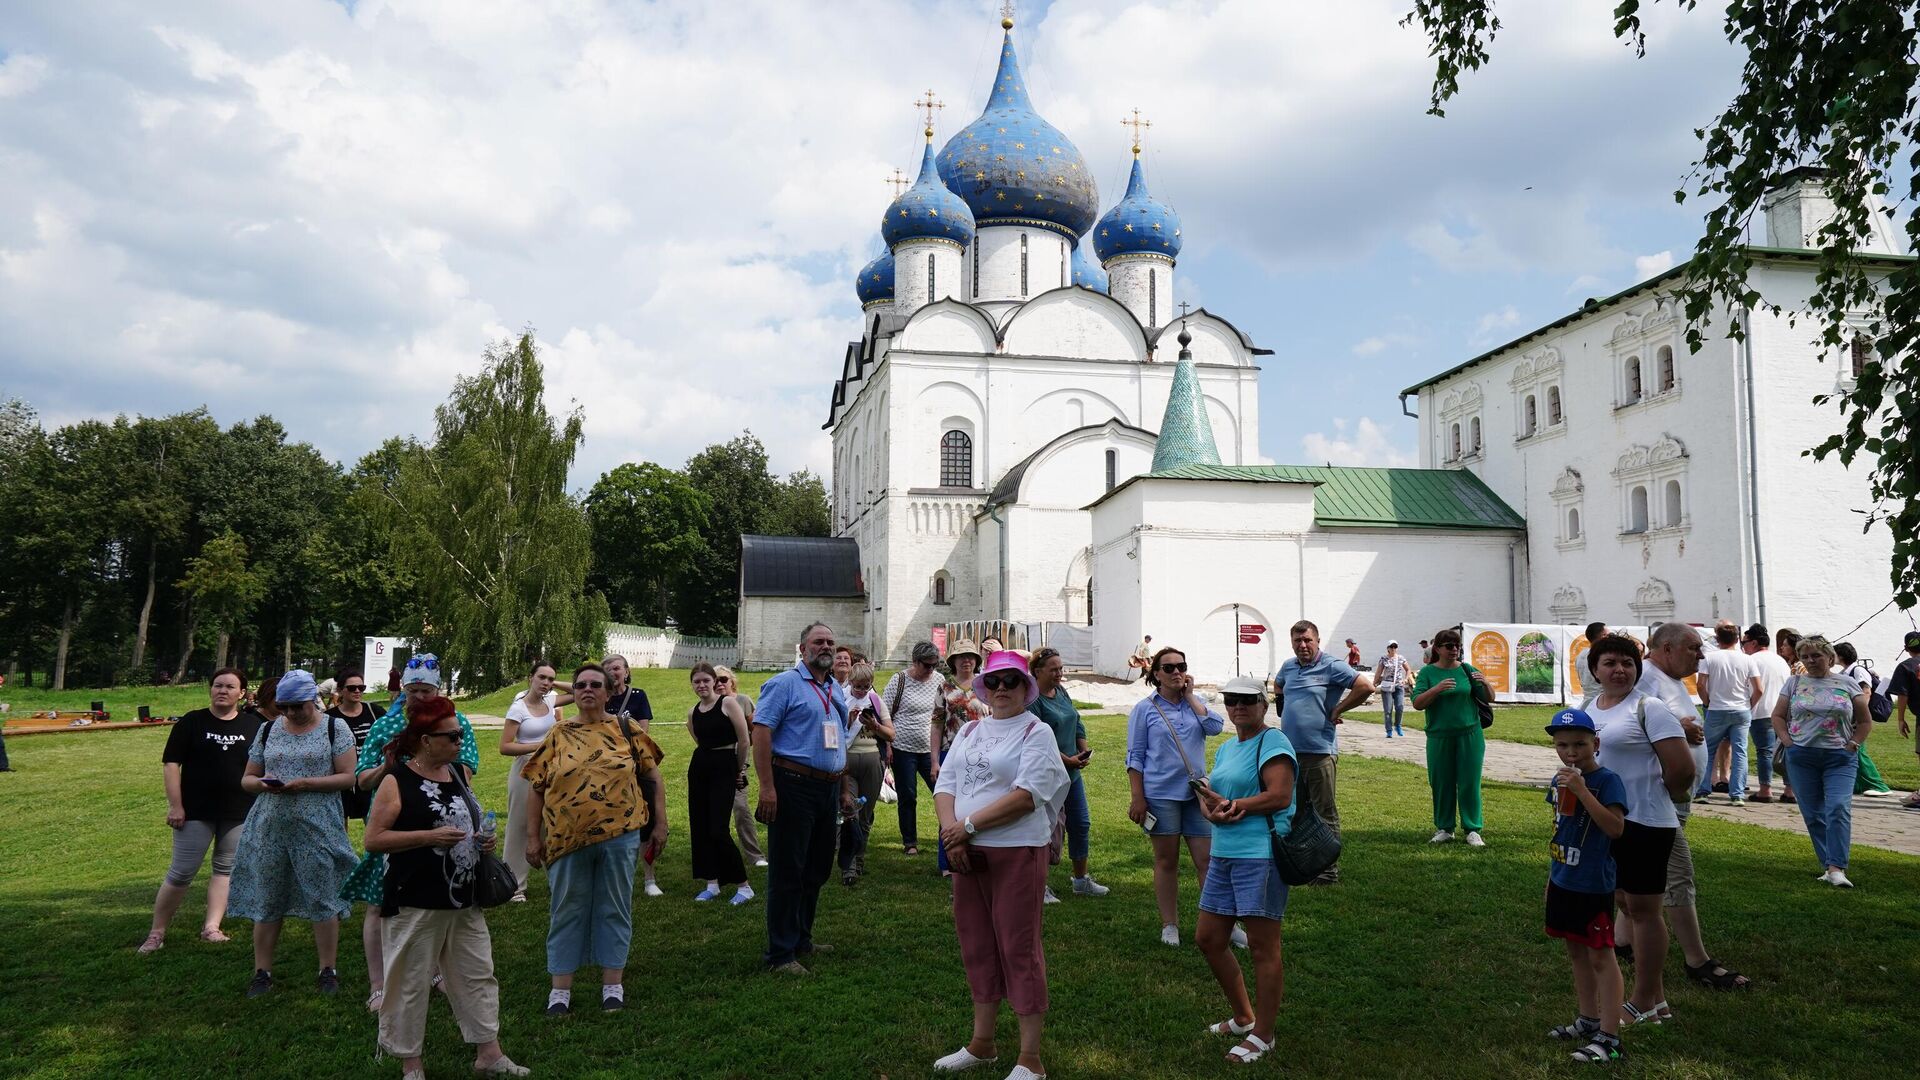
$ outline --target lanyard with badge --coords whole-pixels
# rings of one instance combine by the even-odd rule
[[[840,727],[832,708],[832,694],[817,682],[810,678],[806,680],[809,687],[821,701],[825,715],[823,723],[822,744],[825,750],[840,750]]]

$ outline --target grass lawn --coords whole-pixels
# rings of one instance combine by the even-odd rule
[[[112,722],[136,721],[138,705],[149,705],[154,716],[176,715],[208,705],[208,694],[206,684],[68,690],[55,692],[47,689],[21,687],[11,680],[8,685],[0,688],[0,701],[11,705],[11,715],[16,717],[47,710],[88,710],[94,701],[102,702],[110,713]]]
[[[1913,741],[1899,737],[1897,726],[1889,722],[1877,725],[1867,744],[1874,762],[1890,786],[1903,790],[1920,789],[1920,760],[1913,752]],[[1500,705],[1495,708],[1495,724],[1486,731],[1489,738],[1541,746],[1552,746],[1552,740],[1543,729],[1560,705]],[[1405,712],[1405,727],[1424,729],[1424,714],[1409,708]],[[1348,713],[1350,720],[1379,724],[1382,714],[1376,711]]]
[[[311,990],[311,933],[290,923],[279,956],[280,988],[253,1002],[240,996],[250,971],[246,923],[229,922],[234,943],[209,947],[194,936],[201,894],[196,888],[161,953],[135,956],[169,846],[157,765],[163,731],[26,738],[10,747],[18,772],[0,779],[0,978],[0,1075],[23,1077],[397,1077],[397,1062],[375,1062],[356,915],[342,936],[343,993],[329,1001]],[[543,1018],[546,885],[537,873],[531,902],[490,913],[507,1051],[545,1077],[917,1077],[967,1037],[969,1007],[943,886],[928,857],[900,855],[893,807],[881,807],[867,879],[854,891],[831,883],[822,899],[818,938],[838,946],[809,981],[783,981],[758,972],[765,908],[692,905],[681,785],[689,742],[676,722],[655,727],[668,752],[673,834],[660,874],[669,896],[638,899],[627,1012],[609,1017],[589,1009],[559,1024]],[[1288,987],[1271,1074],[1301,1077],[1524,1077],[1588,1075],[1541,1033],[1567,1018],[1574,1000],[1562,948],[1539,932],[1549,823],[1539,792],[1493,785],[1487,795],[1489,849],[1431,848],[1425,774],[1410,766],[1353,757],[1341,771],[1348,852],[1341,886],[1296,891],[1287,922]],[[1919,1031],[1910,992],[1920,981],[1920,860],[1864,848],[1854,852],[1852,893],[1817,886],[1808,842],[1788,834],[1708,819],[1691,826],[1709,941],[1721,957],[1757,979],[1758,989],[1736,997],[1669,982],[1677,1024],[1629,1032],[1627,1075],[1684,1078],[1894,1076],[1910,1068]],[[1093,720],[1094,870],[1114,894],[1046,910],[1053,1009],[1045,1054],[1051,1076],[1166,1079],[1241,1075],[1219,1060],[1227,1045],[1200,1030],[1226,1013],[1198,951],[1158,945],[1147,843],[1124,818],[1123,717]],[[430,1075],[465,1075],[470,1059],[442,999],[429,1026]],[[682,706],[683,679],[642,675],[663,717]],[[487,755],[478,786],[483,802],[504,808],[502,759]],[[1197,890],[1189,872],[1180,897],[1189,941]],[[921,800],[923,839],[932,834],[932,800]],[[1003,1018],[1002,1053],[1014,1048],[1012,1017]]]

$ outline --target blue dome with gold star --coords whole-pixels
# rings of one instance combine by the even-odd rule
[[[1086,233],[1098,215],[1098,189],[1084,158],[1071,141],[1034,111],[1006,23],[1007,30],[992,94],[982,115],[950,139],[939,155],[939,173],[944,185],[965,200],[977,225],[1028,225],[1053,230],[1074,239]]]
[[[1178,254],[1182,245],[1179,215],[1170,207],[1152,197],[1145,182],[1143,166],[1136,146],[1128,188],[1123,198],[1099,220],[1092,237],[1094,250],[1103,264],[1118,256],[1137,254],[1158,254],[1173,260]]]
[[[895,271],[894,255],[889,251],[883,253],[860,270],[856,282],[856,293],[863,308],[876,303],[893,301],[894,295]]]
[[[975,230],[974,218],[967,204],[941,183],[935,167],[930,127],[920,172],[916,182],[891,203],[881,225],[881,235],[890,249],[903,241],[934,238],[950,240],[963,247],[971,243]]]
[[[1083,242],[1075,245],[1071,257],[1070,271],[1072,283],[1106,294],[1109,290],[1109,277],[1104,268],[1087,254],[1087,245]]]

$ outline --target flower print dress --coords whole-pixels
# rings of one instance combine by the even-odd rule
[[[343,899],[375,905],[383,903],[386,857],[383,853],[369,852],[362,856],[343,886]],[[360,750],[355,772],[365,772],[384,763],[387,746],[407,725],[404,709],[404,697],[396,701],[385,716],[375,722]],[[455,713],[462,735],[457,764],[464,767],[469,779],[478,771],[479,755],[471,725],[463,713]]]
[[[244,823],[231,880],[229,914],[256,922],[278,922],[288,917],[322,922],[344,916],[352,909],[340,894],[355,861],[337,791],[309,791],[290,794],[263,794],[256,798]],[[333,757],[354,751],[354,737],[349,725],[325,716],[312,730],[296,734],[287,730],[284,718],[262,725],[248,756],[264,773],[284,780],[322,778],[333,774]]]

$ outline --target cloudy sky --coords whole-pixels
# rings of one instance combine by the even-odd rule
[[[301,0],[69,1],[0,7],[0,394],[28,399],[48,422],[207,405],[224,424],[269,411],[330,456],[350,461],[391,433],[429,433],[432,409],[489,342],[531,325],[545,347],[552,406],[585,405],[587,437],[575,483],[628,459],[672,464],[749,426],[769,444],[776,469],[827,468],[830,445],[820,426],[845,343],[860,332],[851,276],[874,253],[890,169],[916,165],[920,140],[912,102],[929,86],[945,101],[941,139],[979,113],[998,53],[998,3],[762,0]],[[1506,4],[1494,58],[1441,120],[1424,115],[1431,69],[1420,34],[1397,24],[1408,0],[1283,5],[1261,0],[1024,3],[1016,38],[1038,109],[1075,140],[1097,172],[1104,207],[1125,187],[1128,109],[1150,117],[1149,165],[1156,192],[1185,218],[1178,292],[1230,318],[1264,346],[1261,451],[1279,462],[1415,464],[1413,422],[1400,416],[1397,390],[1686,257],[1705,208],[1673,203],[1703,125],[1728,98],[1740,68],[1712,13],[1649,9],[1650,55],[1640,60],[1610,35],[1612,0]]]

